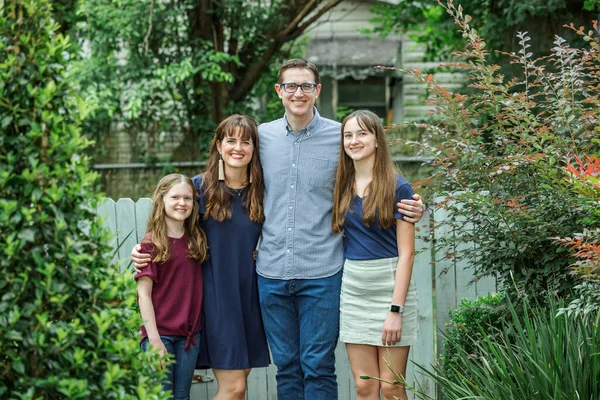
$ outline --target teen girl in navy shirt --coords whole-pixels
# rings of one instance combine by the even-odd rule
[[[414,224],[404,221],[404,216],[396,211],[393,205],[404,199],[411,199],[413,194],[410,184],[397,172],[391,159],[382,124],[378,116],[370,111],[359,110],[346,117],[342,123],[342,141],[335,186],[332,225],[333,233],[344,233],[344,255],[345,259],[340,301],[340,340],[345,342],[350,364],[356,383],[357,398],[362,399],[379,399],[381,391],[385,399],[407,399],[404,387],[373,380],[361,380],[360,375],[369,375],[391,381],[397,380],[386,364],[384,357],[398,374],[405,375],[410,346],[416,342],[417,314],[416,293],[411,281],[414,257],[415,237]]]

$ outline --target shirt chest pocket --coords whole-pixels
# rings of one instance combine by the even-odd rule
[[[335,178],[337,163],[333,161],[308,157],[300,167],[301,168],[300,175],[303,177],[302,180],[309,188],[328,188],[333,189]]]

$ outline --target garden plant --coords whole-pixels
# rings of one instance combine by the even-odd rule
[[[78,87],[72,76],[72,47],[68,38],[57,32],[59,27],[51,19],[50,2],[45,0],[6,0],[0,6],[0,201],[0,264],[2,271],[0,284],[0,399],[166,399],[160,384],[161,375],[156,372],[157,359],[141,353],[138,344],[139,316],[131,308],[136,299],[135,286],[130,274],[123,276],[111,262],[113,251],[109,245],[110,238],[95,216],[94,208],[100,198],[96,183],[98,175],[89,171],[89,161],[84,152],[92,143],[81,135],[81,121],[92,109],[78,94]]]
[[[549,295],[544,304],[522,297],[515,300],[507,298],[505,303],[507,314],[499,327],[492,326],[485,321],[473,325],[475,331],[465,332],[458,341],[456,336],[450,340],[464,344],[454,348],[450,365],[432,367],[417,365],[418,373],[431,378],[437,385],[443,395],[443,399],[519,400],[526,399],[542,400],[553,399],[570,400],[581,399],[594,400],[600,398],[600,387],[597,383],[600,378],[600,357],[598,353],[600,346],[600,335],[597,328],[600,322],[600,312],[584,316],[579,313],[563,313],[557,316],[559,310],[565,306],[564,301]],[[417,399],[435,400],[418,386],[414,387],[407,386]],[[395,384],[407,384],[401,375],[396,374]],[[362,379],[372,379],[365,375]],[[495,301],[488,298],[485,302]]]
[[[578,194],[590,212],[587,217],[587,228],[571,237],[556,239],[567,247],[574,253],[576,260],[572,265],[572,270],[580,279],[573,289],[575,296],[567,307],[560,311],[564,312],[589,314],[600,309],[600,230],[599,226],[600,214],[600,159],[596,156],[587,156],[585,160],[577,159],[572,163],[568,163],[564,169],[567,175],[567,179],[574,193]]]
[[[597,203],[574,190],[563,169],[570,163],[598,153],[600,128],[600,39],[583,27],[566,26],[580,35],[590,46],[575,49],[558,36],[549,55],[536,57],[528,50],[530,38],[526,32],[519,33],[520,50],[504,54],[522,68],[522,76],[508,79],[498,65],[487,64],[488,52],[484,39],[471,27],[471,17],[450,1],[445,7],[455,20],[467,42],[466,50],[456,54],[457,62],[448,65],[466,72],[468,87],[463,93],[453,92],[437,84],[433,75],[416,70],[406,71],[418,80],[427,84],[431,95],[428,101],[434,108],[436,123],[420,125],[428,131],[427,140],[421,144],[423,154],[433,158],[436,171],[429,179],[421,183],[446,199],[438,205],[450,210],[449,224],[456,235],[438,241],[439,246],[446,249],[446,257],[464,258],[480,277],[495,276],[511,291],[514,280],[519,291],[544,300],[548,292],[567,297],[577,280],[571,268],[574,261],[568,249],[556,242],[555,238],[569,237],[599,223]],[[477,245],[459,247],[463,242]],[[597,32],[597,22],[593,21],[593,29]]]
[[[503,295],[490,293],[473,299],[463,299],[456,310],[451,310],[449,315],[450,321],[445,327],[443,345],[443,352],[441,356],[441,369],[445,376],[460,380],[468,373],[460,369],[464,356],[477,353],[477,343],[485,338],[492,339],[494,335],[499,333],[502,324],[506,322],[504,318],[505,308],[501,307]],[[458,377],[456,371],[461,371]]]
[[[501,328],[480,327],[482,334],[471,336],[472,353],[458,348],[459,356],[453,360],[452,372],[438,368],[431,370],[421,368],[422,372],[432,378],[440,387],[445,399],[492,399],[496,400],[523,399],[562,399],[566,400],[585,399],[590,400],[600,398],[600,356],[598,352],[600,345],[600,334],[598,328],[600,321],[600,313],[591,314],[585,317],[578,313],[556,315],[559,309],[564,307],[564,303],[551,296],[542,304],[523,297],[514,302],[509,298],[507,302],[508,315]],[[429,399],[427,395],[420,393],[416,398]]]
[[[416,124],[427,132],[427,140],[418,144],[424,156],[432,157],[435,172],[421,184],[443,198],[436,206],[449,210],[448,228],[455,235],[435,240],[445,257],[465,261],[476,273],[475,279],[489,275],[498,279],[504,299],[485,311],[486,316],[479,318],[473,305],[453,313],[454,319],[468,317],[447,327],[442,364],[424,373],[433,378],[447,399],[599,399],[600,365],[598,335],[598,313],[600,249],[599,245],[600,203],[598,174],[600,170],[600,41],[597,21],[590,21],[590,28],[566,24],[564,28],[580,37],[583,46],[573,46],[557,35],[548,54],[535,56],[530,48],[531,36],[526,32],[517,33],[519,48],[513,52],[500,52],[513,66],[520,66],[521,73],[513,78],[508,70],[489,62],[490,54],[486,42],[473,27],[476,22],[451,0],[441,5],[453,19],[466,42],[465,50],[454,54],[455,61],[444,66],[466,73],[467,85],[463,90],[451,91],[436,82],[434,75],[417,70],[404,71],[428,86],[430,96],[428,102],[433,108],[431,123]],[[429,397],[412,388],[422,398]]]

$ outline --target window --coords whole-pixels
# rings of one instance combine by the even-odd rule
[[[338,107],[346,107],[353,110],[360,109],[368,109],[375,113],[385,121],[387,119],[386,86],[386,77],[370,76],[363,80],[357,80],[350,77],[338,81]]]

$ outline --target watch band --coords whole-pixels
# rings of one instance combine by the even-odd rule
[[[404,311],[404,306],[393,304],[389,306],[389,311],[395,313],[403,313]]]

